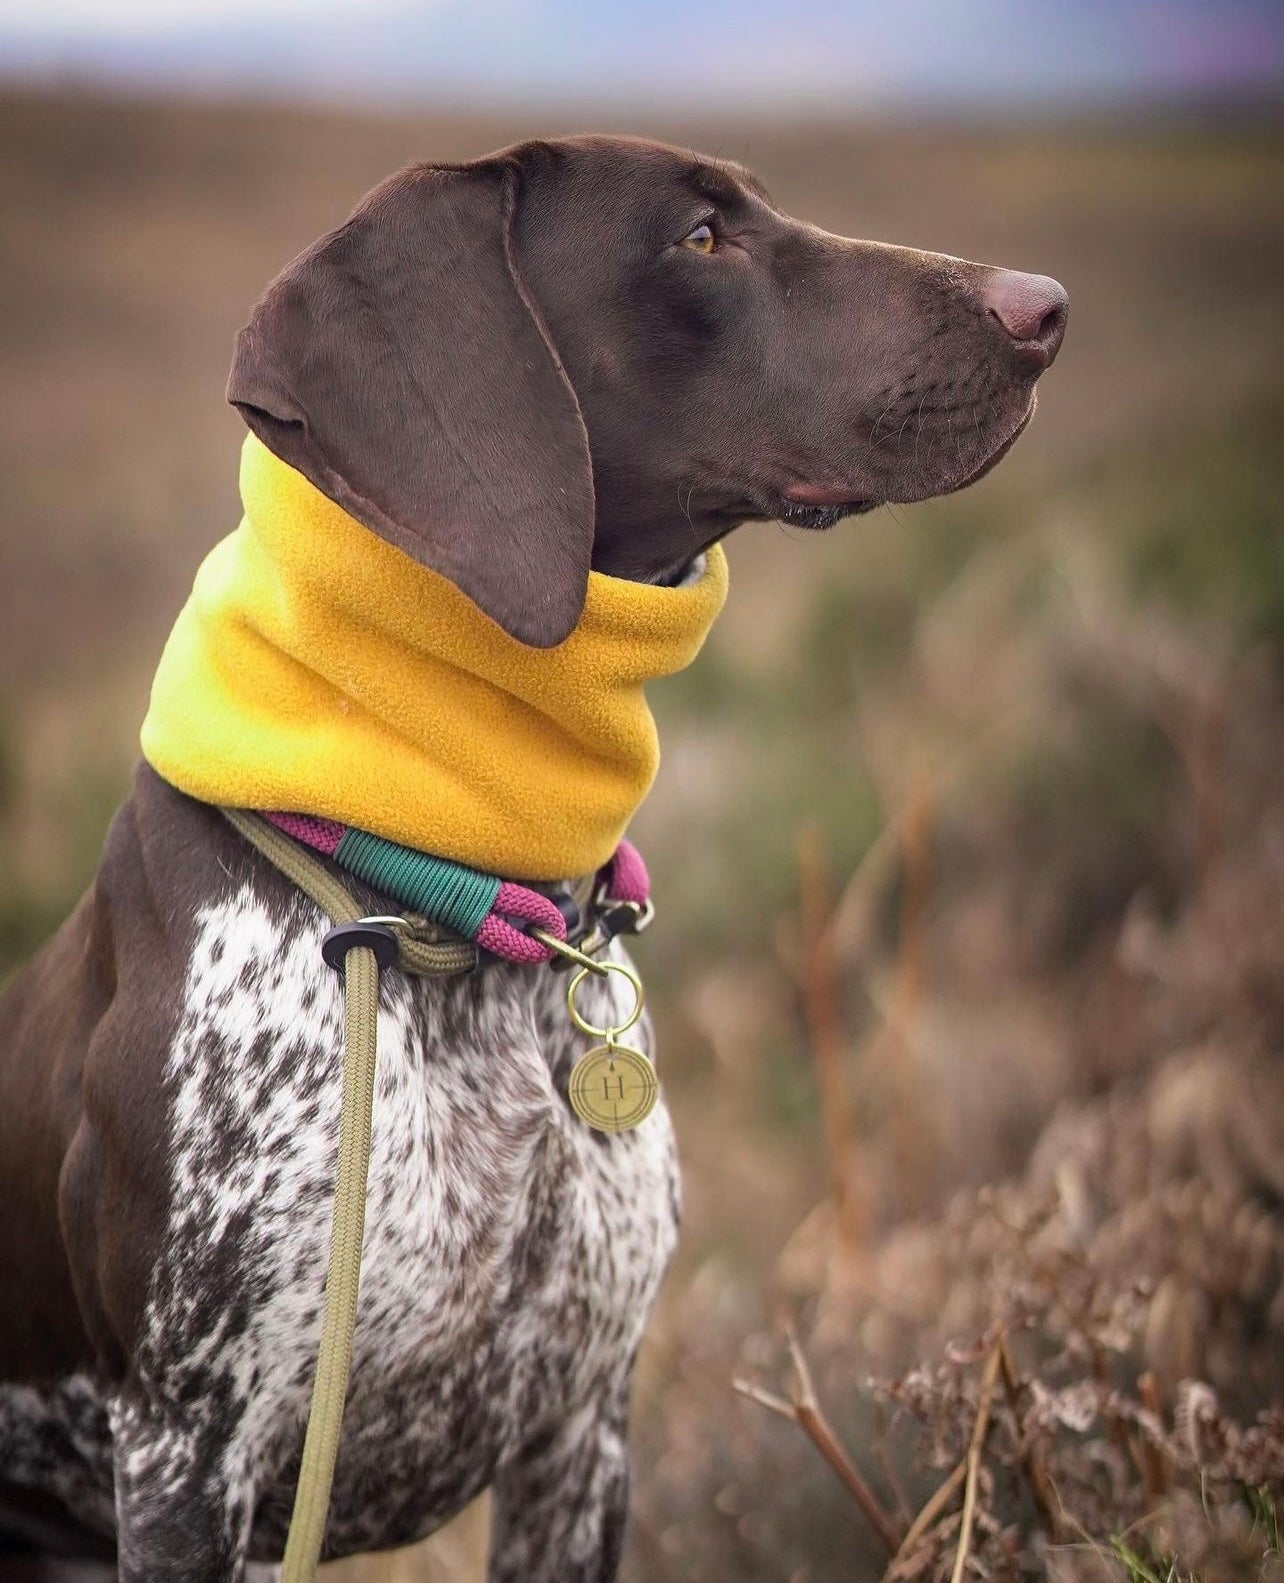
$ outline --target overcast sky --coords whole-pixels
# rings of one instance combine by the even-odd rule
[[[0,17],[6,25],[34,36],[64,36],[78,32],[129,35],[191,22],[195,15],[219,24],[257,16],[302,16],[324,12],[355,15],[361,10],[377,12],[394,8],[376,3],[362,8],[353,0],[336,0],[328,5],[319,0],[207,0],[199,6],[174,4],[174,0],[45,0],[36,6],[5,0],[0,5]]]
[[[180,6],[159,0],[0,0],[0,65],[12,74],[224,91],[250,90],[378,100],[608,98],[670,102],[856,109],[900,103],[998,105],[1279,90],[1284,78],[1284,4],[1279,0],[597,0],[212,0]]]

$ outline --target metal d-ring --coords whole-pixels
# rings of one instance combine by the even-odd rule
[[[605,1040],[608,1045],[614,1045],[619,1036],[633,1028],[640,1018],[643,1010],[644,992],[642,982],[634,970],[623,963],[612,961],[601,963],[590,961],[574,974],[568,983],[566,999],[570,1020],[581,1031],[593,1038]],[[635,1004],[629,1016],[616,1026],[599,1027],[588,1022],[579,1012],[575,1003],[577,991],[591,971],[604,975],[616,973],[627,979],[635,994]]]

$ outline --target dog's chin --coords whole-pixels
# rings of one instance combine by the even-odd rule
[[[1027,405],[1009,432],[988,451],[979,463],[963,471],[943,472],[938,476],[898,487],[892,480],[876,494],[848,493],[844,489],[804,484],[793,486],[774,502],[770,511],[760,512],[788,525],[819,531],[830,529],[844,518],[864,514],[886,504],[910,504],[955,493],[979,481],[1003,459],[1031,421],[1037,404],[1037,393],[1032,391]]]
[[[1012,431],[978,467],[942,493],[953,493],[970,486],[988,474],[1007,454],[1028,426],[1035,413],[1038,398],[1036,390],[1031,392],[1030,403]]]
[[[890,492],[888,498],[890,502],[898,504],[914,503],[955,493],[973,485],[994,469],[1013,447],[1033,418],[1037,404],[1037,391],[1032,390],[1028,404],[1010,431],[987,453],[979,464],[958,474],[948,474],[933,483],[906,493]]]

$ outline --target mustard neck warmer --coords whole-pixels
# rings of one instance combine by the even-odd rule
[[[656,774],[659,744],[643,684],[690,664],[725,600],[726,558],[715,546],[699,579],[679,588],[654,587],[591,573],[582,620],[561,646],[541,651],[511,638],[450,583],[375,536],[250,435],[241,454],[242,523],[206,557],[162,655],[141,735],[143,754],[164,780],[209,803],[318,815],[512,879],[550,880],[586,874],[607,862]]]

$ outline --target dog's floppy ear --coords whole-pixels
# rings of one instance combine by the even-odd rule
[[[227,395],[262,442],[359,521],[453,582],[511,635],[533,646],[550,647],[566,639],[582,612],[592,551],[594,495],[587,436],[574,392],[513,257],[510,227],[522,180],[518,160],[503,156],[460,167],[412,166],[374,189],[344,225],[312,246],[273,281],[237,340]]]

